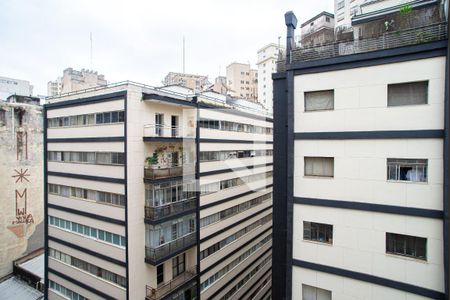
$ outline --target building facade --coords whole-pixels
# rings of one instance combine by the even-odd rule
[[[272,159],[272,120],[261,115],[245,113],[209,96],[182,93],[181,89],[157,88],[126,82],[121,84],[85,92],[73,93],[50,99],[45,107],[46,139],[46,234],[48,299],[61,299],[61,289],[89,299],[239,299],[252,296],[256,299],[265,299],[270,296],[271,281]]]
[[[274,141],[277,146],[274,150],[274,230],[273,298],[281,299],[449,299],[449,222],[448,218],[449,202],[448,186],[449,166],[449,63],[448,24],[446,18],[439,23],[429,24],[426,40],[408,37],[424,30],[423,26],[396,32],[391,42],[389,33],[381,35],[382,43],[373,36],[368,40],[364,38],[345,44],[346,48],[339,46],[335,52],[317,48],[319,55],[311,56],[288,38],[287,61],[274,76]],[[290,11],[286,16],[289,37],[293,37],[297,21]]]
[[[258,99],[258,73],[256,69],[251,69],[250,64],[247,64],[235,62],[227,66],[226,71],[227,84],[229,88],[228,93],[231,97],[245,99],[255,101]]]
[[[273,86],[271,77],[272,73],[276,73],[276,63],[279,57],[279,53],[282,47],[272,43],[271,43],[262,48],[257,52],[258,58],[257,62],[258,76],[258,102],[264,106],[269,112],[273,112]]]
[[[180,85],[187,88],[191,89],[197,92],[200,92],[206,89],[210,84],[208,80],[208,76],[197,75],[184,73],[169,72],[164,79],[162,83],[166,86],[175,85]]]
[[[5,77],[0,76],[0,100],[5,100],[11,95],[17,94],[18,95],[31,96],[33,93],[33,86],[29,84],[31,83],[29,81],[16,79]]]
[[[66,68],[63,72],[63,76],[57,78],[57,80],[48,82],[47,86],[47,90],[48,96],[54,96],[75,91],[87,89],[94,87],[106,86],[107,82],[104,75],[100,74],[93,70],[81,69],[81,71],[74,70],[73,68]]]
[[[2,189],[0,196],[0,204],[2,208],[0,212],[0,248],[0,278],[12,273],[14,261],[31,252],[44,246],[43,233],[44,226],[43,221],[43,177],[42,172],[43,142],[42,108],[39,104],[39,98],[13,95],[5,101],[0,101],[0,149],[1,153],[0,172],[0,185]]]
[[[301,31],[301,39],[300,44],[304,47],[309,47],[334,42],[334,30],[335,28],[334,15],[330,13],[324,11],[312,18],[302,24],[300,29]]]

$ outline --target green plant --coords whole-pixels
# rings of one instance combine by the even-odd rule
[[[412,11],[412,7],[410,5],[406,4],[407,5],[402,6],[399,11],[401,15],[405,15],[411,13]]]
[[[156,165],[158,162],[158,155],[155,151],[153,154],[153,155],[146,158],[146,163],[149,165]]]

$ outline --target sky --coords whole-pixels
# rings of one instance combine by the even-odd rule
[[[225,75],[227,65],[233,62],[249,63],[256,68],[257,50],[269,43],[277,43],[281,35],[281,43],[285,44],[286,28],[284,22],[284,13],[292,10],[298,18],[297,35],[301,23],[325,10],[333,13],[334,0],[191,0],[140,1],[134,0],[110,1],[96,0],[0,0],[0,76],[28,80],[34,87],[34,95],[47,95],[47,82],[61,76],[64,69],[70,67],[79,70],[83,68],[98,71],[111,83],[126,80],[131,80],[159,87],[167,72],[183,72],[183,35],[185,39],[185,72],[193,74],[208,75],[211,82],[219,75]],[[92,64],[90,36],[92,32]]]

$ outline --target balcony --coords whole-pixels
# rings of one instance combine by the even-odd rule
[[[147,285],[146,288],[146,300],[156,300],[161,299],[167,295],[172,291],[192,280],[196,277],[197,273],[197,266],[193,266],[193,267],[187,270],[181,274],[170,281],[159,286],[155,288]],[[195,295],[195,290],[188,294],[192,295],[190,299],[194,299]],[[186,291],[193,288],[191,286],[185,287]],[[192,284],[195,286],[195,283]]]
[[[156,221],[185,212],[191,211],[196,208],[196,196],[188,199],[180,201],[174,202],[161,206],[155,207],[148,205],[145,206],[145,218],[151,221]]]
[[[446,22],[442,22],[424,26],[386,32],[374,37],[362,37],[348,41],[342,41],[310,47],[298,47],[292,50],[291,55],[291,61],[287,64],[299,63],[322,59],[332,58],[354,54],[390,49],[446,40],[448,35]],[[282,72],[286,71],[286,62],[283,57],[277,64],[277,68],[278,72]]]
[[[177,239],[159,246],[157,247],[150,247],[146,246],[145,251],[146,256],[145,261],[150,264],[155,265],[159,264],[163,260],[168,258],[172,255],[176,253],[180,252],[193,246],[196,244],[196,231],[189,234]]]
[[[144,141],[162,141],[167,140],[180,141],[183,139],[193,139],[195,136],[195,127],[189,128],[185,128],[178,126],[169,126],[158,124],[145,124],[144,127],[144,131],[143,135],[144,137]]]
[[[161,179],[165,178],[180,177],[184,175],[192,175],[195,171],[195,163],[186,163],[182,165],[162,166],[158,165],[146,166],[144,168],[144,179],[153,180]]]

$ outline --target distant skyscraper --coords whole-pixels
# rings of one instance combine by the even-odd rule
[[[247,64],[235,62],[229,65],[228,65],[226,70],[227,86],[229,87],[228,94],[235,98],[240,98],[250,100],[256,102],[257,98],[258,80],[258,73],[256,69],[251,69],[250,64]]]
[[[47,87],[48,92],[48,96],[53,96],[58,95],[62,93],[66,93],[95,87],[104,86],[108,85],[104,75],[100,75],[95,71],[85,69],[81,69],[81,71],[74,70],[73,68],[68,68],[63,71],[63,76],[56,79],[58,80],[48,82]]]
[[[210,84],[207,76],[190,74],[183,73],[169,72],[164,79],[163,83],[165,86],[172,85],[180,85],[195,91],[202,91],[207,88]]]
[[[11,95],[15,94],[25,96],[31,96],[33,93],[33,86],[29,84],[31,83],[29,81],[10,78],[6,77],[1,77],[0,75],[0,100],[5,100]]]
[[[258,50],[258,58],[257,62],[258,72],[258,102],[266,108],[271,113],[273,106],[273,94],[272,73],[276,73],[276,63],[278,59],[279,50],[282,48],[273,43],[271,43]]]

